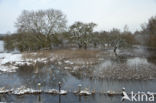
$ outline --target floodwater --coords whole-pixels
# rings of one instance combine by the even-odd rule
[[[80,74],[76,75],[74,75],[70,72],[69,71],[58,68],[51,63],[52,64],[37,64],[34,66],[23,66],[19,68],[16,72],[10,73],[1,73],[0,76],[0,87],[4,87],[9,89],[16,88],[21,87],[19,86],[24,86],[28,88],[38,89],[37,83],[41,83],[41,89],[43,90],[50,89],[55,88],[53,89],[58,89],[58,82],[62,82],[61,89],[63,89],[68,91],[70,92],[66,95],[59,96],[59,95],[42,94],[38,95],[30,95],[30,94],[19,96],[11,94],[0,94],[0,102],[15,103],[120,103],[121,101],[122,96],[119,95],[115,96],[110,96],[102,94],[103,93],[109,91],[113,91],[120,92],[123,87],[125,87],[128,93],[132,91],[137,92],[139,91],[144,92],[150,91],[151,92],[156,92],[156,81],[155,79],[149,80],[127,80],[105,79],[96,79],[80,76]],[[82,89],[87,88],[91,90],[96,90],[96,94],[95,95],[87,96],[77,96],[72,93],[73,91],[78,89],[78,84],[82,84]],[[150,63],[146,58],[134,57],[130,58],[125,61],[127,65],[131,66],[136,65],[145,64],[149,65]],[[113,61],[109,60],[107,60],[102,63],[99,65],[105,68],[112,66]],[[132,103],[127,101],[126,101],[126,103]],[[145,103],[147,102],[143,102],[141,103]]]
[[[61,103],[111,103],[115,103],[120,102],[121,96],[116,96],[110,97],[106,95],[102,94],[103,93],[108,91],[109,90],[113,91],[120,92],[123,87],[125,87],[127,92],[132,92],[130,91],[139,92],[137,91],[148,92],[146,91],[156,92],[156,80],[114,80],[104,79],[100,80],[98,79],[80,78],[76,76],[74,76],[67,71],[66,70],[58,69],[52,65],[47,65],[45,66],[40,64],[38,69],[38,73],[36,73],[36,69],[32,67],[29,67],[25,66],[18,69],[17,72],[13,73],[4,73],[0,75],[0,87],[5,87],[9,89],[16,88],[17,88],[24,85],[25,86],[29,88],[38,89],[37,83],[41,82],[41,89],[43,90],[50,89],[55,88],[53,89],[58,89],[58,82],[61,81],[62,85],[62,89],[69,91],[69,94],[65,95],[66,96],[61,96]],[[38,102],[45,103],[51,103],[52,101],[55,103],[59,103],[59,96],[55,95],[41,94],[40,96],[40,100],[38,100],[39,96],[40,95],[25,95],[21,96],[11,95],[2,95],[0,96],[0,100],[4,102],[29,103],[34,103]],[[95,89],[97,94],[93,96],[84,96],[80,97],[73,94],[72,92],[77,89],[78,84],[82,84],[82,89],[84,88],[88,88],[91,90]]]

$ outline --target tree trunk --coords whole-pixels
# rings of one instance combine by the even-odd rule
[[[115,45],[114,50],[115,55],[117,55],[116,49],[117,51],[117,45],[116,47]]]

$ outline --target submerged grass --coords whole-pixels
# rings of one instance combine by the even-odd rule
[[[45,58],[49,58],[51,55],[51,51],[45,51],[47,50],[43,51],[31,52],[23,52],[22,54],[22,58],[25,59],[32,59]]]
[[[96,50],[86,50],[82,49],[72,50],[61,49],[63,50],[57,50],[53,51],[54,54],[60,56],[62,56],[66,58],[96,58],[97,56],[98,53],[99,55],[100,51]]]
[[[105,64],[107,66],[104,66],[100,67],[100,62],[104,62],[102,61],[105,60],[106,60],[111,57],[112,58],[114,58],[113,55],[111,56],[104,52],[105,51],[91,50],[85,50],[81,49],[75,50],[70,50],[63,49],[61,50],[46,51],[30,52],[26,52],[22,53],[24,59],[29,59],[48,58],[54,58],[54,62],[51,62],[59,68],[67,69],[74,75],[78,75],[84,77],[98,78],[107,79],[105,78],[112,79],[126,79],[124,80],[131,79],[152,79],[156,78],[155,65],[149,64],[141,64],[137,66],[130,66],[125,63],[125,62],[109,63],[109,62]],[[104,59],[101,61],[98,59],[100,59]],[[111,53],[107,51],[110,55]],[[116,58],[115,61],[116,62]]]

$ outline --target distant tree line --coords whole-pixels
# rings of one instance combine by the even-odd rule
[[[5,44],[5,48],[9,50],[15,49],[16,48],[20,50],[21,51],[31,51],[44,49],[63,48],[81,48],[85,49],[90,48],[113,48],[116,53],[116,48],[127,48],[131,47],[136,44],[147,45],[152,47],[156,47],[156,17],[152,17],[147,24],[142,26],[142,30],[137,32],[133,33],[129,31],[127,26],[125,26],[123,33],[119,30],[114,28],[110,31],[108,32],[109,31],[94,32],[94,28],[98,25],[94,23],[84,23],[79,21],[75,23],[68,27],[67,28],[67,23],[66,16],[59,10],[51,9],[47,9],[49,10],[30,11],[24,10],[17,20],[15,24],[17,28],[17,33],[15,33],[11,35],[6,35],[4,38]],[[146,37],[147,35],[148,39]]]
[[[156,48],[156,16],[152,17],[148,20],[148,23],[144,24],[140,27],[142,27],[142,30],[140,31],[136,31],[135,33],[136,37],[140,44],[147,46],[151,48]]]
[[[0,40],[3,40],[4,38],[4,34],[0,34]]]

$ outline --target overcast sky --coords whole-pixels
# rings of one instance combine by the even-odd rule
[[[89,22],[94,22],[98,24],[96,30],[109,30],[114,27],[123,30],[124,25],[128,25],[129,26],[129,30],[134,31],[138,29],[140,29],[140,25],[148,21],[148,19],[152,16],[156,16],[156,0],[0,0],[0,33],[14,32],[16,31],[16,27],[15,29],[14,24],[15,23],[17,18],[21,13],[24,10],[32,10],[47,9],[51,8],[58,9],[62,11],[66,14],[68,22],[68,25],[70,25],[76,21]]]

